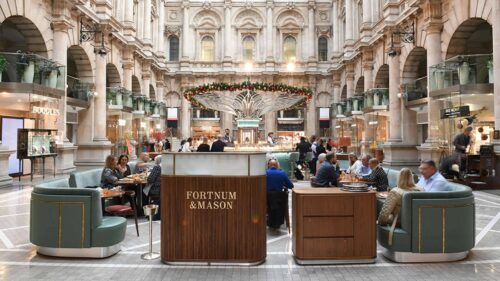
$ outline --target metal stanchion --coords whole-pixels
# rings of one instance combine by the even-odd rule
[[[152,251],[152,224],[153,226],[152,220],[153,216],[158,213],[158,205],[150,204],[151,205],[147,205],[143,206],[144,214],[149,217],[149,252],[141,255],[141,258],[145,260],[151,260],[156,259],[160,257],[160,254]]]

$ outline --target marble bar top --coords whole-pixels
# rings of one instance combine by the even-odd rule
[[[167,152],[162,154],[162,175],[177,176],[261,176],[266,175],[266,152],[188,152],[184,153],[174,152]]]

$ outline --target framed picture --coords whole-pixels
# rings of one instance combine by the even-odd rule
[[[500,139],[500,130],[494,130],[493,137],[493,139]]]

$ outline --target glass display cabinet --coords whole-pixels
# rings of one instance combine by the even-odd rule
[[[55,175],[55,163],[57,154],[56,149],[57,130],[43,129],[18,129],[17,150],[17,157],[19,161],[20,168],[23,159],[30,159],[31,165],[31,180],[33,179],[35,160],[37,158],[42,158],[42,169],[43,177],[45,177],[45,157],[52,157],[54,161],[54,177]]]

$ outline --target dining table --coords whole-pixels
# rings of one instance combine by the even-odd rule
[[[143,191],[147,184],[147,177],[141,177],[140,179],[132,178],[135,176],[133,175],[126,177],[118,180],[118,181],[114,183],[118,186],[122,186],[122,188],[126,190],[129,189],[133,189],[136,193],[136,204],[138,209],[138,213],[142,215],[143,209]]]

